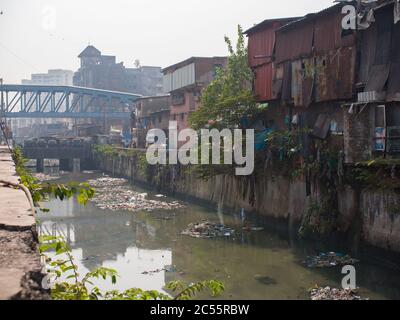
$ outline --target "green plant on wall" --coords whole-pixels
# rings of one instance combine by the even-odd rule
[[[110,145],[102,144],[98,144],[93,146],[93,149],[95,153],[102,155],[106,157],[112,158],[116,158],[118,156],[118,152],[116,148]]]
[[[311,202],[310,206],[303,216],[299,232],[300,237],[304,238],[309,237],[324,237],[328,236],[333,231],[336,219],[336,213],[334,207],[331,206],[331,202],[327,199],[323,199],[321,204],[315,201]]]
[[[368,161],[358,163],[349,169],[346,174],[346,182],[350,185],[361,188],[371,188],[388,191],[396,191],[400,190],[400,177],[398,168],[400,167],[400,159],[377,159],[379,158]]]

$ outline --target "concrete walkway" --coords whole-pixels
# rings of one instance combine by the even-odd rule
[[[0,300],[11,299],[41,299],[46,297],[46,293],[41,288],[40,282],[43,276],[41,273],[42,268],[38,251],[37,234],[35,220],[29,201],[23,190],[13,188],[8,185],[0,183]],[[18,184],[19,182],[9,150],[4,146],[0,146],[0,180]]]

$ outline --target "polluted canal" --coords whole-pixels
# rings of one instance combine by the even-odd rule
[[[211,279],[220,280],[226,285],[222,299],[310,299],[310,290],[319,287],[341,288],[342,274],[340,265],[352,263],[356,266],[358,293],[362,298],[379,299],[400,299],[400,278],[399,265],[384,263],[388,260],[383,257],[348,256],[344,248],[330,247],[321,243],[319,248],[291,238],[283,232],[271,231],[266,224],[249,222],[244,211],[233,214],[224,214],[219,210],[212,210],[194,204],[157,194],[131,185],[125,179],[114,179],[98,173],[87,172],[78,174],[63,173],[59,179],[51,182],[88,181],[96,188],[96,197],[85,206],[80,206],[74,198],[67,201],[52,200],[42,205],[51,212],[38,214],[41,234],[50,234],[64,237],[71,247],[81,274],[100,266],[117,269],[119,276],[116,285],[102,281],[95,284],[106,290],[137,288],[162,291],[165,284],[174,280],[182,280],[188,283]],[[326,294],[321,292],[314,290],[314,294]],[[52,175],[57,174],[53,169]]]

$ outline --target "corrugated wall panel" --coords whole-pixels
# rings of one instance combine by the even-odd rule
[[[169,74],[164,74],[163,79],[163,87],[165,92],[171,92],[172,90],[172,73],[167,73]]]
[[[313,42],[314,26],[314,22],[310,21],[301,24],[295,27],[291,27],[287,29],[282,30],[276,33],[276,63],[280,63],[289,60],[295,60],[307,55],[311,54]]]
[[[254,69],[255,74],[254,89],[257,101],[261,102],[271,100],[273,100],[272,89],[273,78],[274,72],[274,68],[272,63],[268,63]]]
[[[314,46],[317,52],[325,52],[339,48],[342,44],[342,16],[341,11],[338,11],[319,17],[315,20],[314,35]]]
[[[173,73],[172,86],[172,90],[176,90],[190,85],[195,84],[195,64],[193,63],[178,69]]]
[[[272,59],[266,58],[256,58],[256,56],[272,56],[275,38],[273,27],[257,32],[249,36],[248,46],[249,54],[249,62],[251,67],[255,67],[261,65],[270,61]]]

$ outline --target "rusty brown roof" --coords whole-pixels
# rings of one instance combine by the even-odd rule
[[[255,25],[244,32],[244,34],[249,35],[262,29],[276,22],[281,22],[279,23],[285,24],[304,18],[302,17],[289,17],[285,18],[279,18],[267,19],[260,23]]]

